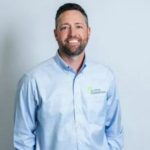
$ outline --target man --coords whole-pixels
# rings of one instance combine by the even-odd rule
[[[57,54],[53,57],[36,67],[34,69],[23,76],[19,83],[17,98],[18,100],[16,110],[14,133],[14,147],[18,150],[122,150],[123,141],[122,143],[123,135],[121,123],[120,107],[113,74],[107,67],[89,60],[85,54],[85,50],[90,34],[90,29],[88,23],[88,18],[82,7],[77,4],[72,3],[68,3],[61,6],[58,10],[56,16],[56,26],[54,33],[59,46]]]

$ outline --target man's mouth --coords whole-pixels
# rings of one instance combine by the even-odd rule
[[[79,43],[78,42],[78,40],[74,39],[73,40],[69,40],[68,43],[73,44]]]
[[[79,44],[79,40],[74,38],[70,39],[68,39],[67,42],[69,44],[74,44],[72,45],[76,44]]]

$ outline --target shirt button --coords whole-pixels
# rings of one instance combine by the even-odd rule
[[[82,142],[79,141],[79,145],[82,145]]]

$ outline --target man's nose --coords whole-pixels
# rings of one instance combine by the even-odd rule
[[[76,31],[75,28],[71,27],[70,30],[69,34],[72,38],[73,37],[76,35]]]

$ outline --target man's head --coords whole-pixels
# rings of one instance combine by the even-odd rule
[[[58,24],[58,19],[61,14],[66,11],[73,10],[79,11],[85,18],[85,21],[88,27],[88,17],[85,11],[80,5],[73,3],[67,3],[59,7],[59,9],[57,11],[55,18],[55,23],[56,29]]]
[[[59,50],[65,54],[72,57],[72,56],[76,56],[81,54],[84,50],[87,44],[89,37],[90,33],[90,29],[88,25],[88,18],[84,10],[80,5],[72,3],[68,3],[63,5],[58,9],[55,20],[56,22],[56,27],[54,31],[55,35],[57,41],[59,46]]]

